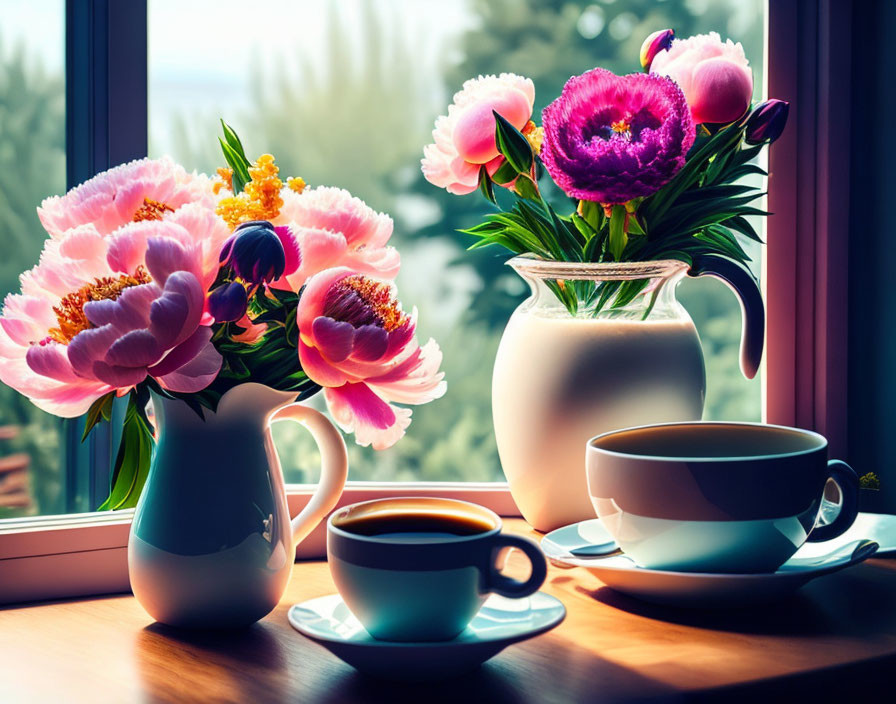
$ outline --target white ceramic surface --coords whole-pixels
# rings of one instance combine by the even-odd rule
[[[576,556],[568,551],[582,546],[581,536],[583,532],[600,536],[602,527],[598,518],[568,526],[548,534],[542,541],[542,548],[551,563],[562,568],[583,567],[612,589],[642,600],[665,605],[693,608],[725,608],[747,606],[777,599],[792,593],[811,580],[856,564],[874,555],[879,548],[876,542],[846,534],[832,541],[804,546],[775,572],[756,574],[721,574],[656,570],[639,567],[627,556],[619,552],[590,557]],[[896,521],[888,516],[877,522],[876,532],[886,534],[888,550],[896,550],[896,537],[892,530]],[[874,514],[861,514],[867,527],[875,523]]]
[[[562,603],[554,597],[540,591],[529,597],[514,600],[492,594],[464,631],[453,640],[432,642],[398,642],[377,640],[370,636],[348,609],[338,594],[321,597],[292,606],[288,613],[289,622],[298,631],[321,645],[348,664],[366,674],[390,680],[422,681],[446,678],[471,670],[514,643],[529,639],[553,628],[565,618],[566,610]]]
[[[566,553],[576,557],[581,557],[605,555],[618,551],[618,545],[603,525],[600,520],[595,518],[568,525],[551,532],[542,538],[541,545],[542,549],[546,554],[551,553],[557,554]]]

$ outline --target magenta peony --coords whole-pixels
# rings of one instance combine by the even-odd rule
[[[438,371],[443,356],[433,340],[421,347],[415,338],[416,314],[408,315],[402,311],[389,284],[373,280],[346,268],[334,268],[319,273],[309,279],[298,306],[297,321],[300,333],[299,355],[303,370],[314,381],[323,387],[328,406],[337,422],[348,432],[354,432],[359,445],[383,449],[391,446],[403,436],[411,418],[411,409],[396,407],[391,403],[422,404],[442,396],[445,391],[444,374]]]
[[[668,182],[684,165],[685,157],[695,138],[695,130],[684,95],[672,80],[655,75],[637,74],[618,76],[607,70],[597,68],[568,80],[560,96],[543,111],[544,141],[541,158],[550,175],[563,191],[575,198],[607,204],[623,203],[637,197],[649,196]]]
[[[448,116],[440,116],[436,121],[433,133],[434,143],[426,146],[421,164],[424,176],[431,183],[453,194],[464,195],[477,189],[480,169],[484,164],[490,176],[494,174],[504,161],[495,143],[495,120],[493,111],[498,113],[519,130],[523,130],[531,119],[534,101],[534,85],[531,80],[514,74],[505,73],[498,76],[491,75],[465,81],[461,91],[455,94],[453,104],[448,107]]]
[[[748,109],[752,98],[753,86],[752,73],[741,44],[729,40],[722,42],[719,34],[712,32],[706,35],[698,35],[685,39],[674,39],[668,50],[657,53],[650,66],[650,73],[670,77],[678,83],[685,95],[695,123],[729,123],[741,117]]]

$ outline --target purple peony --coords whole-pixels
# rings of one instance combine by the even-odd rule
[[[685,96],[675,82],[665,77],[649,74],[616,75],[606,69],[596,68],[568,81],[559,97],[543,110],[544,141],[540,159],[562,191],[575,198],[607,204],[624,203],[634,198],[648,196],[670,181],[685,163],[685,156],[695,140],[695,128]]]

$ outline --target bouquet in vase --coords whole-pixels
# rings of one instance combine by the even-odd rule
[[[742,47],[713,33],[678,40],[671,29],[650,34],[642,46],[640,60],[644,72],[620,76],[599,67],[568,80],[560,96],[544,109],[540,126],[533,121],[534,85],[529,79],[510,73],[467,80],[446,114],[436,120],[433,143],[425,147],[422,168],[427,181],[459,196],[478,190],[499,209],[464,232],[477,238],[472,248],[497,245],[518,254],[556,261],[591,263],[636,262],[673,259],[692,264],[700,257],[719,256],[741,267],[750,261],[738,237],[762,242],[747,217],[768,214],[753,203],[765,192],[741,181],[749,175],[766,176],[766,171],[755,162],[762,149],[780,136],[787,120],[788,103],[774,99],[752,106],[753,77]],[[572,314],[622,308],[647,291],[647,279],[596,283],[592,281],[550,282],[550,288]],[[558,190],[569,199],[562,205],[550,202],[545,193]],[[496,197],[501,188],[510,193],[510,200]],[[549,190],[545,184],[545,172],[552,182]]]
[[[220,142],[227,165],[214,177],[188,172],[168,158],[138,160],[103,172],[61,197],[48,198],[37,211],[49,235],[37,266],[21,275],[21,292],[7,296],[0,319],[0,379],[46,411],[69,419],[86,414],[85,438],[97,424],[111,419],[115,398],[128,399],[109,497],[100,509],[134,507],[149,468],[155,436],[147,411],[150,393],[181,400],[202,417],[231,387],[254,381],[305,399],[322,390],[333,418],[362,445],[385,449],[401,439],[412,418],[407,405],[426,403],[445,393],[440,351],[434,340],[420,346],[416,337],[416,311],[405,312],[397,300],[393,281],[400,268],[399,253],[389,245],[393,221],[342,189],[322,186],[309,189],[301,178],[281,179],[273,156],[265,154],[250,162],[236,133],[225,123]]]

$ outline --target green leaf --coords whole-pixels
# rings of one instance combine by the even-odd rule
[[[618,294],[615,299],[612,306],[614,308],[621,308],[632,302],[643,290],[650,282],[650,279],[638,279],[621,282]]]
[[[627,230],[628,234],[641,235],[645,235],[646,233],[638,219],[636,215],[630,214],[628,221]]]
[[[478,187],[483,196],[492,203],[496,205],[496,200],[493,185],[491,180],[484,165],[481,165],[479,172],[479,178]]]
[[[574,213],[570,216],[570,220],[587,242],[588,241],[597,234],[597,230],[580,215],[578,213]]]
[[[545,284],[566,307],[571,315],[576,315],[578,308],[578,300],[574,290],[568,284],[568,282],[560,280],[546,280]]]
[[[516,193],[522,198],[535,201],[540,201],[541,197],[536,184],[532,180],[529,176],[521,172],[514,186]]]
[[[154,444],[152,427],[145,414],[145,406],[148,399],[148,390],[139,386],[137,390],[131,391],[122,429],[121,441],[113,470],[110,495],[97,510],[116,510],[135,507],[149,472]]]
[[[504,185],[512,181],[517,177],[519,172],[516,170],[510,162],[505,160],[505,161],[492,176],[492,180],[500,185]]]
[[[612,214],[610,219],[609,232],[609,249],[611,254],[616,261],[620,261],[623,252],[627,243],[627,236],[625,232],[625,227],[626,211],[624,205],[618,204],[612,207]]]
[[[593,201],[581,200],[579,203],[579,210],[582,218],[598,232],[603,229],[606,219],[603,206]]]
[[[603,252],[603,248],[606,237],[606,230],[602,233],[600,233],[591,238],[586,244],[583,250],[583,260],[589,262],[599,261]]]
[[[518,173],[529,173],[533,162],[533,155],[531,146],[523,134],[497,112],[493,111],[496,122],[496,144],[500,152]]]
[[[89,434],[96,425],[103,421],[110,421],[114,402],[116,396],[114,390],[110,392],[100,397],[93,402],[86,413],[85,420],[85,426],[82,438],[82,443],[86,440]]]
[[[232,147],[235,152],[248,162],[243,146],[236,132],[222,119],[220,119],[226,142]]]
[[[726,172],[725,177],[727,181],[734,182],[748,175],[753,175],[768,176],[768,172],[760,166],[753,164],[746,164],[730,171]]]
[[[758,235],[750,222],[745,218],[741,216],[736,216],[724,221],[721,224],[742,234],[750,239],[764,245],[764,241]]]
[[[225,160],[232,171],[232,183],[234,195],[239,194],[251,179],[248,172],[249,162],[245,157],[237,152],[230,144],[219,138],[219,140]]]
[[[557,240],[563,251],[565,261],[582,261],[582,251],[584,243],[578,230],[573,226],[571,222],[561,219],[550,205],[545,202],[544,207],[551,219],[551,224],[554,230]]]

